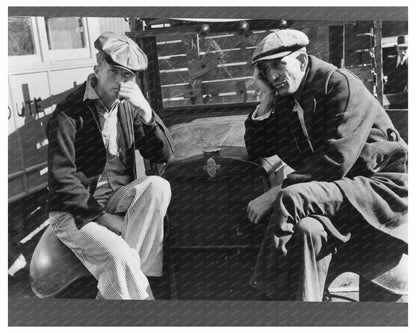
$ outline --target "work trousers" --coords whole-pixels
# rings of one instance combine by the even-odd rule
[[[97,279],[99,292],[104,299],[154,299],[146,276],[161,276],[163,263],[163,222],[171,197],[170,184],[162,178],[157,176],[149,176],[140,178],[118,189],[106,204],[106,212],[114,214],[124,214],[124,227],[120,236],[94,221],[86,224],[80,230],[76,226],[73,216],[65,212],[50,212],[50,222],[55,233],[64,244],[71,249],[93,276]]]
[[[347,201],[339,187],[335,183],[327,182],[310,182],[289,186],[281,190],[275,202],[273,211],[267,225],[253,274],[250,281],[250,285],[263,292],[271,299],[280,300],[322,301],[327,276],[331,261],[345,249],[343,258],[347,264],[352,263],[355,267],[354,271],[358,272],[363,262],[371,257],[371,251],[379,251],[381,245],[385,246],[386,242],[392,242],[392,238],[375,229],[364,220]],[[286,256],[276,249],[276,237],[287,234],[293,233],[286,245],[287,251]]]

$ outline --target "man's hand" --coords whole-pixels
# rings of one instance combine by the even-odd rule
[[[141,116],[146,124],[152,122],[152,110],[148,102],[145,98],[142,92],[137,84],[132,81],[128,81],[130,82],[121,83],[119,93],[119,98],[123,98],[130,102],[134,107],[138,108],[141,112]]]
[[[102,215],[97,219],[97,222],[118,235],[121,235],[123,228],[124,223],[124,219],[122,216],[114,214],[106,213]]]
[[[281,186],[278,186],[271,189],[265,193],[253,200],[249,202],[247,208],[248,218],[252,223],[256,224],[260,223],[263,219],[271,214],[275,200],[276,200],[277,196],[281,189]]]
[[[261,97],[260,95],[261,102],[260,106],[257,112],[257,116],[261,116],[269,112],[273,104],[273,100],[275,95],[275,90],[271,84],[264,78],[262,77],[260,69],[259,69],[257,65],[254,70],[253,77],[254,82],[259,88],[261,92]]]

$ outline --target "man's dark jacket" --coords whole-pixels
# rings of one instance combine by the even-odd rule
[[[388,80],[384,88],[384,93],[389,94],[397,93],[401,93],[405,92],[405,88],[407,88],[408,84],[408,58],[403,63],[396,66],[388,75]],[[396,58],[395,57],[397,63],[397,56]]]
[[[254,157],[270,156],[276,154],[294,170],[284,182],[284,186],[298,183],[315,181],[334,182],[339,186],[348,200],[367,222],[377,229],[403,241],[407,241],[407,199],[408,195],[407,174],[407,145],[401,138],[384,109],[358,78],[347,70],[339,69],[315,57],[310,56],[306,76],[300,89],[296,94],[296,104],[294,96],[276,97],[271,116],[263,120],[253,120],[251,113],[246,122],[245,142],[248,153]],[[298,113],[303,115],[307,134],[301,128]]]
[[[93,197],[92,193],[106,164],[106,151],[99,126],[99,116],[92,100],[83,100],[86,86],[85,82],[62,102],[58,104],[47,125],[46,130],[49,143],[48,154],[48,185],[49,189],[48,202],[48,211],[63,211],[73,214],[78,229],[102,214],[104,210]],[[119,103],[118,117],[127,147],[127,163],[130,167],[131,176],[136,179],[135,156],[135,149],[138,149],[143,157],[157,163],[167,162],[173,155],[173,143],[168,131],[159,117],[153,112],[155,123],[148,125],[143,123],[138,110],[127,102]]]

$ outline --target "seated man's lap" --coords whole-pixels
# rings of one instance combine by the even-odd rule
[[[129,253],[131,249],[124,240],[113,232],[93,221],[86,224],[79,229],[76,225],[73,217],[70,213],[62,212],[50,212],[50,221],[53,231],[62,242],[73,251],[76,256],[89,268],[87,263],[95,265],[101,264],[110,258],[120,257],[120,260]]]

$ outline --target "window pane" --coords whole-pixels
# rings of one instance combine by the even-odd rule
[[[35,55],[35,50],[33,32],[31,20],[29,17],[9,17],[8,22],[8,56]]]
[[[82,18],[78,17],[70,17],[66,18],[45,18],[45,22],[49,48],[50,50],[73,49],[80,49],[86,47],[85,43],[84,28]]]

